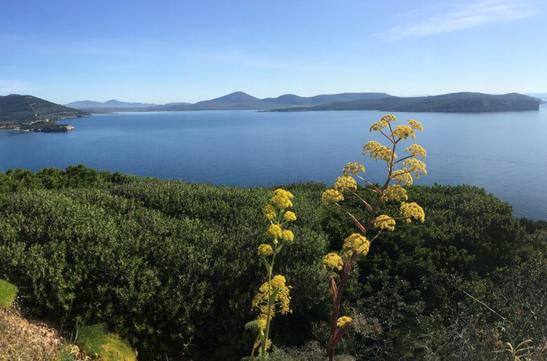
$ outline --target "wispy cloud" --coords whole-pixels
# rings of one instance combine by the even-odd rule
[[[31,85],[26,82],[14,79],[0,79],[0,94],[4,94],[23,93],[31,91],[34,89]]]
[[[523,0],[484,0],[461,2],[447,6],[445,5],[432,8],[419,9],[406,16],[406,23],[402,25],[394,27],[385,33],[382,34],[392,40],[402,39],[402,38],[426,36],[457,31],[481,26],[494,23],[514,21],[532,16],[538,12],[540,9],[531,2]]]

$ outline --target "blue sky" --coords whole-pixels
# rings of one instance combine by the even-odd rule
[[[388,0],[378,1],[356,0],[158,0],[104,1],[71,0],[5,1],[0,7],[0,94],[27,93],[62,103],[83,99],[104,100],[113,98],[130,101],[156,102],[195,101],[214,97],[238,90],[262,97],[291,93],[302,95],[357,91],[383,91],[397,95],[421,95],[461,91],[547,93],[547,4],[541,0]]]

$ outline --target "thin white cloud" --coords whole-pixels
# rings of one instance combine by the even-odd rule
[[[0,79],[0,94],[4,94],[25,93],[33,90],[33,87],[29,84],[23,81],[18,80],[14,79]]]
[[[405,24],[393,28],[383,34],[392,40],[413,37],[419,37],[452,32],[481,26],[494,23],[514,21],[532,16],[540,10],[530,2],[522,0],[483,0],[475,1],[471,0],[466,2],[459,2],[450,6],[442,6],[433,8],[420,9],[407,16],[407,20]]]

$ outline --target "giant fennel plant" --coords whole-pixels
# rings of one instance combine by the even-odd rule
[[[363,145],[363,153],[374,160],[386,162],[386,177],[384,182],[379,184],[374,183],[364,178],[365,166],[357,162],[348,163],[343,170],[343,174],[337,178],[332,188],[326,190],[321,196],[324,204],[337,206],[355,223],[357,232],[351,234],[345,238],[341,251],[328,253],[322,260],[329,271],[328,278],[332,305],[330,324],[330,335],[327,346],[327,353],[330,361],[334,360],[336,346],[340,341],[352,323],[352,317],[341,314],[342,299],[353,266],[359,257],[368,255],[370,244],[384,232],[394,231],[397,222],[409,223],[413,221],[424,222],[425,214],[421,206],[414,202],[409,202],[406,186],[411,185],[414,179],[427,173],[425,163],[419,159],[426,157],[426,151],[420,144],[411,144],[405,148],[406,154],[400,159],[396,152],[402,142],[416,136],[416,131],[423,131],[422,123],[412,119],[403,125],[394,125],[397,119],[394,115],[388,113],[370,127],[370,131],[379,132],[385,139],[388,145],[372,140]],[[364,216],[359,217],[350,211],[346,204],[351,198],[356,199],[364,208]],[[386,203],[398,203],[399,214],[386,214],[382,211]],[[358,192],[359,182],[372,191],[371,197],[364,197]]]
[[[257,254],[264,266],[266,274],[266,280],[260,287],[252,302],[252,308],[258,312],[258,318],[245,326],[257,330],[257,335],[252,348],[250,359],[254,360],[257,356],[260,360],[265,360],[268,356],[268,351],[271,345],[270,334],[271,321],[276,315],[290,313],[290,287],[286,283],[286,279],[282,274],[274,275],[274,268],[277,257],[285,246],[291,244],[295,238],[292,231],[286,228],[289,222],[294,222],[297,218],[295,213],[291,211],[293,194],[283,189],[276,189],[270,201],[263,209],[263,213],[269,224],[266,232],[269,242],[260,244],[257,250]]]

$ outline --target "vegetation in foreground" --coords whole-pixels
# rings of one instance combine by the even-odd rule
[[[272,195],[270,189],[218,187],[131,177],[115,173],[103,173],[79,166],[64,170],[48,169],[35,173],[16,169],[0,176],[0,276],[19,287],[19,303],[27,314],[47,319],[68,335],[81,325],[101,324],[130,342],[138,351],[139,360],[236,360],[247,354],[254,337],[241,326],[254,317],[250,302],[262,282],[256,250],[263,239],[264,226],[260,209]],[[515,349],[522,341],[532,340],[519,348],[520,359],[538,360],[545,356],[546,294],[545,250],[547,241],[546,223],[513,219],[510,206],[480,189],[467,186],[410,187],[407,194],[428,211],[424,225],[403,225],[371,244],[368,256],[360,260],[346,291],[346,302],[353,319],[352,327],[337,348],[337,354],[351,354],[358,360],[515,360],[507,342]],[[319,184],[301,184],[287,187],[294,195],[294,212],[299,216],[292,228],[297,240],[283,256],[279,269],[291,285],[292,313],[278,317],[271,338],[277,347],[269,357],[273,360],[324,360],[328,337],[329,307],[322,256],[341,247],[341,242],[355,227],[341,210],[322,208],[320,198],[326,187]],[[362,210],[358,202],[349,201],[347,205],[357,216]],[[370,189],[360,189],[364,197]]]

